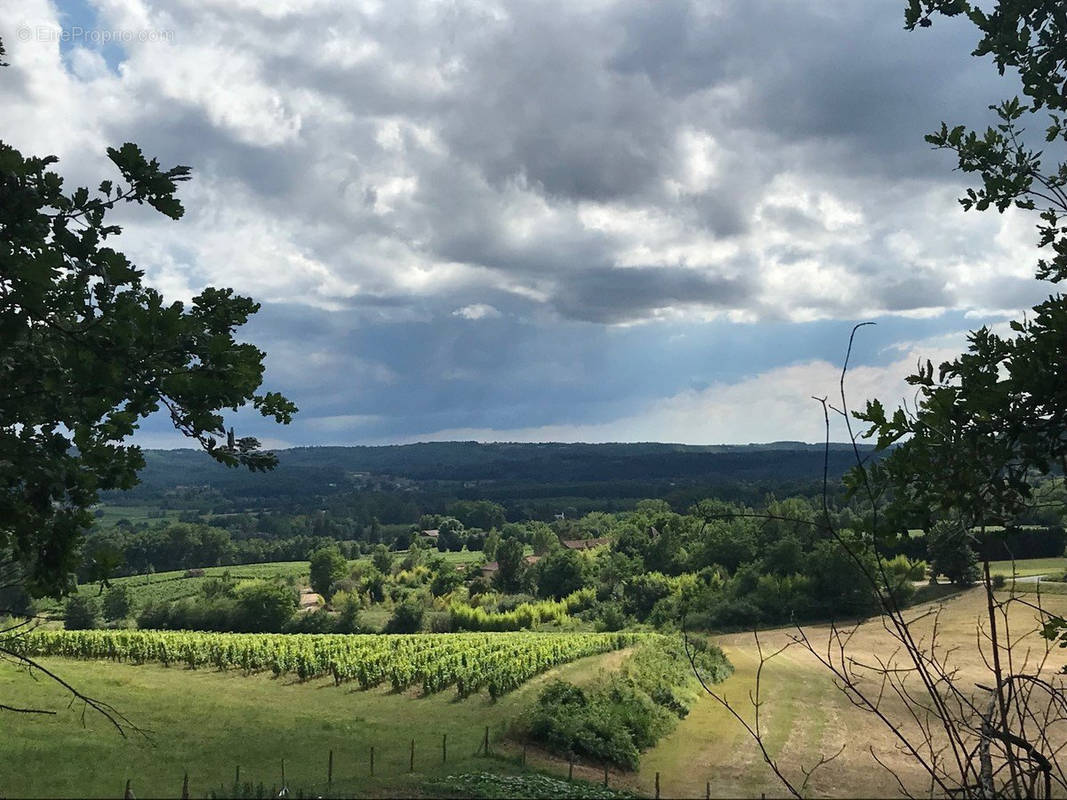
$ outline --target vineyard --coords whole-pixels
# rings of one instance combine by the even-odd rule
[[[615,633],[567,633],[559,634],[513,633],[378,635],[296,634],[244,634],[150,631],[36,631],[8,638],[3,645],[26,656],[54,656],[144,664],[183,665],[190,668],[238,669],[246,673],[271,672],[276,676],[295,675],[304,680],[331,676],[337,685],[355,681],[365,690],[389,683],[397,692],[416,687],[428,696],[454,686],[460,698],[485,690],[496,699],[550,668],[591,655],[621,649],[657,636],[653,634]]]

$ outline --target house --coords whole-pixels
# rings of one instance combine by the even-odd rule
[[[611,540],[609,537],[602,537],[600,538],[578,540],[563,540],[562,545],[568,549],[577,550],[589,550],[609,544]]]
[[[427,537],[435,541],[439,538],[439,529],[432,529],[430,530],[422,530],[420,533],[421,536]]]
[[[523,558],[523,563],[528,566],[532,566],[539,562],[542,558],[542,556],[536,555],[528,555]]]
[[[488,578],[492,578],[499,569],[499,564],[495,561],[489,562],[482,566],[481,571],[482,577]]]

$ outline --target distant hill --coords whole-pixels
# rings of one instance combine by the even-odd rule
[[[444,492],[460,496],[512,497],[585,496],[664,496],[667,487],[757,485],[768,490],[818,482],[823,474],[824,446],[796,442],[777,442],[766,444],[697,446],[656,443],[599,444],[435,442],[392,446],[304,447],[278,451],[279,467],[269,474],[254,473],[223,467],[198,450],[148,450],[140,486],[128,493],[109,495],[113,502],[152,502],[162,497],[180,497],[201,490],[245,505],[261,505],[267,500],[301,504],[316,498],[359,491],[389,491]],[[851,445],[833,444],[830,448],[830,475],[838,478],[855,462]]]

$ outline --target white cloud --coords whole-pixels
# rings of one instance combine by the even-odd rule
[[[452,315],[469,320],[476,320],[488,318],[498,318],[502,315],[496,308],[491,305],[482,303],[476,303],[452,311]]]

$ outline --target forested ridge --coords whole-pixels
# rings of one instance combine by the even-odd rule
[[[131,491],[106,495],[108,503],[137,504],[167,500],[172,507],[203,505],[205,495],[249,507],[311,502],[326,496],[351,494],[354,490],[443,492],[459,498],[488,498],[505,503],[523,498],[632,498],[665,497],[689,487],[721,489],[716,494],[758,497],[770,490],[792,493],[815,487],[822,475],[826,446],[794,442],[762,444],[692,446],[660,443],[602,444],[440,442],[390,446],[306,447],[278,451],[279,465],[272,473],[254,475],[220,466],[197,450],[147,450],[139,485]],[[850,445],[830,445],[829,470],[833,477],[841,476],[855,460]]]

